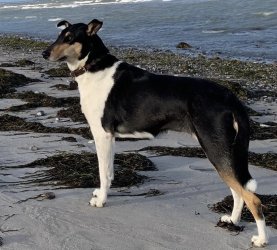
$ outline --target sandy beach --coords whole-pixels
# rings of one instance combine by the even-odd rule
[[[78,183],[71,180],[66,183],[57,177],[50,176],[49,169],[56,169],[60,166],[37,165],[32,163],[58,155],[62,158],[69,154],[77,154],[80,159],[87,153],[95,153],[94,143],[89,133],[89,129],[80,112],[78,101],[78,90],[68,88],[70,80],[64,65],[52,64],[43,60],[40,53],[46,44],[39,42],[31,43],[24,39],[0,37],[0,91],[0,170],[0,249],[18,249],[22,250],[57,249],[129,250],[134,249],[181,249],[185,250],[198,249],[251,249],[250,239],[256,232],[256,223],[241,221],[245,229],[241,232],[230,232],[215,225],[222,214],[215,213],[208,208],[231,193],[220,178],[208,160],[196,154],[184,156],[168,153],[170,148],[200,148],[198,142],[190,136],[174,132],[168,132],[159,136],[153,140],[139,140],[135,141],[121,140],[116,142],[116,154],[137,154],[145,158],[136,158],[137,162],[149,160],[155,167],[142,169],[137,167],[129,173],[134,182],[119,181],[111,190],[107,205],[103,208],[94,208],[88,205],[95,183],[86,182],[87,175]],[[276,195],[277,181],[277,68],[276,63],[266,64],[201,56],[187,57],[163,51],[113,48],[110,50],[121,59],[155,72],[185,75],[213,79],[232,89],[248,107],[251,120],[252,135],[249,149],[252,154],[249,167],[251,173],[258,183],[257,194]],[[265,249],[277,250],[277,229],[268,225],[270,243]],[[161,154],[147,147],[161,146],[168,150]],[[47,192],[54,192],[55,199],[48,199],[43,196]],[[123,171],[120,166],[122,162],[128,164],[119,158],[117,170],[119,174]],[[70,167],[70,161],[65,161]]]

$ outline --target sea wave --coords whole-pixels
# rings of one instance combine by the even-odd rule
[[[62,2],[58,3],[57,2],[51,3],[31,4],[10,5],[8,5],[0,6],[0,10],[3,9],[17,9],[21,10],[36,9],[55,9],[74,8],[84,6],[99,5],[116,4],[135,3],[146,2],[150,2],[154,0],[112,0],[110,1],[96,0],[88,1],[73,1],[70,3],[66,2]]]
[[[276,12],[274,11],[267,11],[269,12],[263,11],[265,12],[258,12],[254,13],[255,15],[264,16],[270,16],[276,14]]]
[[[203,30],[202,33],[209,34],[214,34],[226,32],[226,30]]]
[[[36,16],[25,16],[25,19],[36,19],[38,17]]]
[[[62,18],[49,18],[48,21],[51,22],[56,22],[62,20]]]

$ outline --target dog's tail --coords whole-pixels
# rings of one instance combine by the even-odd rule
[[[250,127],[249,118],[246,110],[243,105],[239,101],[238,105],[233,113],[233,127],[235,131],[235,135],[233,143],[233,167],[235,174],[236,178],[243,187],[250,191],[255,192],[257,185],[255,181],[250,174],[248,168],[248,154],[250,134]]]

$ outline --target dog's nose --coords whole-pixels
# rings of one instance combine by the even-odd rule
[[[47,51],[43,51],[42,54],[42,55],[44,59],[48,59],[50,56],[50,52],[46,50]]]

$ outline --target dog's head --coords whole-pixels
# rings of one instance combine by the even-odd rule
[[[62,61],[73,62],[85,58],[91,51],[97,54],[106,49],[101,40],[97,35],[97,33],[102,26],[102,22],[94,18],[89,24],[79,23],[75,24],[71,24],[67,21],[62,21],[57,24],[57,27],[62,29],[56,41],[45,50],[42,54],[43,58],[54,62],[58,61]]]

